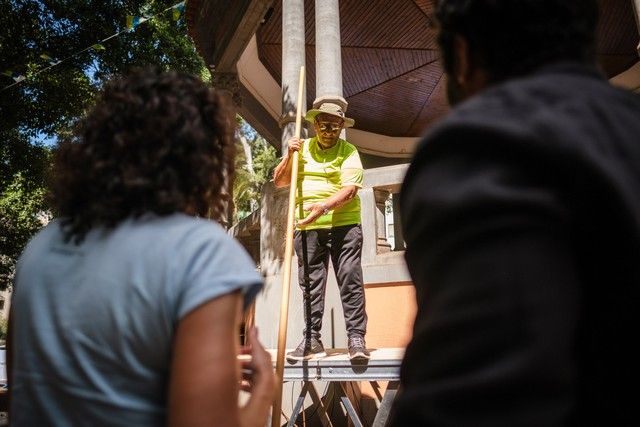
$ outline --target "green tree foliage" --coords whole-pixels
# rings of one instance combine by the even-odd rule
[[[234,221],[242,219],[259,207],[261,190],[262,186],[271,179],[272,172],[278,162],[275,149],[263,138],[252,129],[243,119],[238,118],[239,133],[237,141],[236,172],[234,182],[233,195],[235,206]]]
[[[5,289],[11,282],[17,258],[30,237],[46,222],[48,215],[48,210],[45,204],[45,196],[44,184],[46,173],[50,163],[50,150],[42,145],[32,144],[16,130],[7,133],[0,146],[0,289]]]
[[[50,149],[37,141],[68,136],[74,122],[93,104],[95,95],[103,82],[111,76],[125,72],[132,67],[150,65],[192,73],[208,81],[211,76],[187,35],[184,15],[175,20],[171,10],[162,12],[180,0],[0,0],[0,73],[10,71],[25,76],[26,80],[7,89],[14,81],[10,76],[0,75],[0,256],[0,290],[10,285],[16,259],[29,239],[49,217],[44,195],[45,179],[51,156]],[[237,174],[234,190],[237,208],[235,219],[243,218],[258,206],[261,185],[268,180],[276,161],[274,150],[240,118]],[[155,17],[127,32],[127,15]],[[122,33],[92,48],[85,49],[118,32]],[[50,63],[64,60],[55,66]]]
[[[86,0],[0,0],[1,9],[0,20],[0,72],[11,71],[28,77],[23,82],[0,92],[1,133],[18,129],[21,135],[33,138],[39,134],[51,136],[67,132],[70,124],[92,103],[96,90],[104,79],[133,67],[154,64],[165,69],[175,69],[202,75],[208,72],[187,36],[184,18],[174,21],[170,10],[161,14],[164,9],[175,4],[176,0],[140,0],[120,1]],[[156,17],[129,31],[126,30],[126,15]],[[122,31],[120,35],[102,43],[103,48],[97,47],[78,53],[103,39]],[[13,78],[0,75],[0,88],[13,83]],[[51,61],[65,60],[37,75],[38,71],[49,66]],[[43,59],[41,55],[47,55],[50,59]]]
[[[4,289],[10,284],[15,268],[15,263],[22,249],[33,234],[49,221],[50,215],[45,204],[45,190],[40,186],[33,186],[21,173],[17,173],[14,178],[0,195],[0,283]]]
[[[152,64],[165,69],[173,69],[196,74],[208,79],[208,71],[187,35],[184,16],[174,21],[171,10],[161,14],[164,9],[176,4],[179,0],[55,0],[0,0],[0,73],[9,71],[27,77],[24,81],[3,90],[15,81],[10,77],[0,74],[0,289],[9,284],[16,258],[29,238],[41,225],[47,211],[44,201],[44,182],[50,159],[49,149],[36,141],[67,136],[73,124],[93,102],[98,88],[111,75],[122,73],[132,67]],[[126,15],[155,17],[130,31],[126,30]],[[120,35],[78,54],[77,53],[122,30]],[[64,61],[50,68],[51,61]]]

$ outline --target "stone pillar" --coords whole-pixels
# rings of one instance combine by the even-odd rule
[[[316,98],[313,105],[316,109],[322,102],[331,102],[340,105],[346,114],[348,103],[343,97],[342,78],[341,47],[339,0],[315,0],[316,50]],[[346,131],[344,128],[339,136],[346,140]]]
[[[262,193],[260,227],[260,268],[264,278],[265,285],[262,292],[256,297],[255,312],[255,324],[259,328],[261,341],[266,348],[277,349],[283,280],[283,259],[285,244],[289,188],[276,189],[271,181],[263,186]],[[282,113],[279,123],[282,130],[281,139],[281,153],[287,153],[287,140],[295,134],[295,120],[298,97],[300,67],[305,65],[305,31],[304,0],[282,0]],[[295,348],[303,336],[304,322],[302,294],[298,286],[297,259],[294,254],[290,283],[284,285],[290,287],[286,348],[290,350]],[[291,414],[292,407],[288,402],[288,396],[297,395],[300,391],[295,382],[283,383],[282,398],[282,410],[288,418]],[[306,109],[306,93],[303,93],[303,113]],[[282,417],[279,425],[287,422]]]
[[[316,99],[313,107],[317,107],[322,101],[329,101],[337,103],[346,110],[347,104],[343,97],[342,78],[341,47],[339,5],[339,0],[316,0],[315,4],[316,48]]]
[[[242,98],[240,94],[240,88],[237,73],[233,72],[221,72],[215,71],[212,66],[211,71],[211,83],[213,87],[226,96],[228,102],[233,104],[233,116],[229,119],[235,122],[235,114],[242,104]],[[233,198],[229,198],[225,206],[226,216],[222,225],[229,229],[233,224],[233,214],[235,207],[233,202]],[[233,193],[233,181],[228,179],[226,183],[226,193],[232,195]]]
[[[288,139],[295,134],[295,117],[298,99],[299,75],[301,66],[305,65],[305,57],[304,0],[283,0],[282,23],[282,113],[280,124],[282,130],[282,137],[281,141],[282,153],[286,153]],[[302,98],[306,100],[306,89]],[[306,111],[306,101],[302,104]]]

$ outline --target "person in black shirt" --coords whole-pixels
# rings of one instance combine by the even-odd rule
[[[418,309],[412,340],[407,349],[401,372],[401,392],[392,409],[391,426],[636,426],[635,404],[640,355],[635,344],[640,300],[640,96],[611,87],[594,66],[597,0],[440,0],[437,9],[440,45],[453,112],[426,135],[416,152],[402,188],[401,211],[407,247],[406,259],[416,290]]]

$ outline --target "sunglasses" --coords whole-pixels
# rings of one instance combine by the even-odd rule
[[[318,123],[318,127],[321,132],[331,131],[332,132],[336,132],[341,130],[343,126],[341,124],[331,123]]]

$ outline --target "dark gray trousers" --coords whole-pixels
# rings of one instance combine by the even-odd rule
[[[355,335],[365,335],[367,320],[362,274],[361,258],[362,244],[362,231],[360,225],[348,225],[326,229],[295,231],[294,245],[298,259],[299,284],[303,292],[305,327],[304,336],[308,338],[313,337],[320,338],[324,308],[328,266],[329,258],[332,261],[341,297],[348,337]]]

